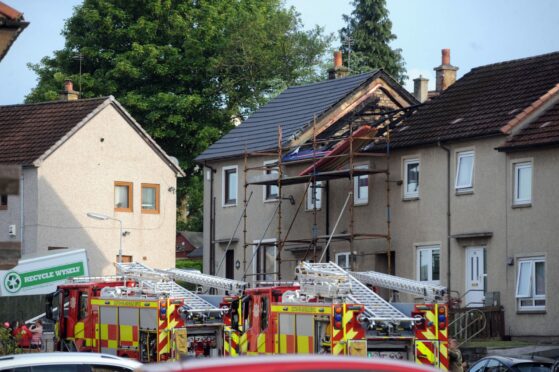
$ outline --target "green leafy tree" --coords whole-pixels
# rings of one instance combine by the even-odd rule
[[[72,79],[84,98],[111,95],[115,96],[169,155],[177,156],[189,179],[179,181],[178,197],[188,208],[188,228],[200,231],[202,227],[201,173],[195,170],[193,159],[232,127],[232,118],[243,118],[288,85],[296,84],[313,78],[317,71],[314,67],[328,46],[329,38],[324,36],[320,28],[304,31],[298,15],[293,8],[283,8],[281,0],[216,0],[208,1],[186,0],[85,0],[83,4],[75,8],[73,16],[68,20],[62,33],[66,40],[65,47],[30,67],[38,76],[38,84],[27,97],[28,103],[56,99],[65,79]],[[184,202],[184,197],[193,193],[194,199]]]
[[[350,64],[351,73],[359,73],[378,68],[383,69],[402,84],[406,78],[405,63],[402,57],[400,49],[392,49],[390,43],[397,38],[392,32],[392,23],[389,18],[389,13],[387,9],[385,0],[353,0],[354,9],[350,15],[343,15],[346,26],[341,29],[339,33],[342,44],[341,49],[344,54],[344,59],[348,61],[349,44],[351,45]]]

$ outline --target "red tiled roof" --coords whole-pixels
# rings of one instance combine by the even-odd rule
[[[509,151],[529,147],[559,144],[559,102],[550,108],[542,115],[522,129],[506,142],[499,150]]]
[[[391,138],[391,147],[399,147],[438,143],[436,142],[504,134],[499,130],[508,123],[521,112],[553,88],[559,81],[559,52],[484,66],[473,69],[435,99],[420,107],[415,115],[405,121],[403,125],[395,129]]]
[[[20,12],[4,3],[0,1],[0,15],[12,21],[16,21],[20,20],[23,16],[23,13]]]
[[[59,101],[44,103],[0,106],[0,163],[30,165],[48,150],[89,114],[109,98],[103,98],[87,99],[71,101]]]

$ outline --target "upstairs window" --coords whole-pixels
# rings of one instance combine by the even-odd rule
[[[404,192],[404,198],[415,198],[419,197],[419,181],[420,163],[418,159],[410,159],[404,161],[404,183],[405,187]]]
[[[115,189],[114,194],[114,207],[115,211],[120,212],[133,212],[132,204],[133,206],[133,186],[132,182],[115,181],[114,186]]]
[[[339,266],[343,269],[348,270],[350,269],[350,253],[348,252],[341,252],[343,253],[338,253],[335,255],[336,263]]]
[[[359,205],[368,204],[369,184],[369,175],[362,175],[360,176],[354,176],[354,204]],[[368,165],[362,165],[361,166],[357,166],[353,169],[368,169]]]
[[[264,192],[264,200],[267,201],[273,200],[277,200],[279,195],[279,189],[277,185],[267,185],[263,187],[265,188]],[[271,164],[276,164],[276,161],[272,161],[270,162],[266,162],[264,163],[265,169],[264,173],[267,175],[272,174],[276,174],[278,173],[278,169]]]
[[[0,210],[7,210],[8,208],[8,196],[4,194],[3,194],[1,195],[0,196]]]
[[[237,204],[238,179],[237,170],[237,166],[231,167],[223,167],[223,206],[233,206]]]
[[[310,211],[316,207],[317,210],[321,209],[322,189],[324,183],[323,181],[319,181],[314,184],[311,183],[307,192],[307,198],[306,209]]]
[[[457,152],[457,165],[455,187],[457,192],[464,191],[471,191],[473,188],[473,176],[474,162],[475,156],[473,151],[467,151],[463,152]]]
[[[143,183],[141,186],[141,198],[142,196],[141,204],[141,209],[142,213],[154,214],[158,214],[160,209],[160,186],[157,184],[151,184]]]
[[[538,257],[534,258],[519,259],[518,263],[518,270],[516,288],[516,297],[519,310],[545,310],[546,298],[545,257]]]
[[[514,196],[513,201],[514,205],[525,205],[531,203],[532,187],[532,162],[523,162],[514,164]]]

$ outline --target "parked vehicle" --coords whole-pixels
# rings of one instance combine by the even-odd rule
[[[422,365],[410,362],[385,359],[376,359],[341,356],[319,355],[280,355],[274,356],[264,356],[214,359],[208,360],[190,360],[179,362],[146,365],[139,369],[142,372],[221,372],[225,370],[229,372],[244,372],[248,371],[269,372],[329,371],[362,372],[370,371],[381,372],[434,372],[438,370]]]
[[[58,353],[53,353],[20,354],[0,357],[0,371],[29,372],[27,371],[40,372],[132,372],[143,365],[136,361],[109,355],[94,353]]]
[[[553,363],[525,359],[521,359],[497,356],[484,357],[470,367],[469,372],[550,372]]]

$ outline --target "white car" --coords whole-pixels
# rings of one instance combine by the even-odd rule
[[[4,356],[0,356],[0,371],[8,372],[131,372],[143,365],[139,362],[134,360],[122,358],[110,355],[96,353],[62,352],[55,352],[51,353],[33,353]]]

